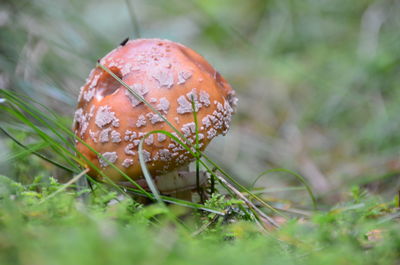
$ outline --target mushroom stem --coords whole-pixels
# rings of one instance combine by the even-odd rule
[[[166,195],[180,199],[188,200],[189,201],[193,201],[192,197],[193,193],[198,191],[198,186],[202,191],[201,187],[204,187],[207,183],[207,173],[199,171],[199,179],[196,178],[197,172],[190,172],[188,164],[176,169],[163,175],[160,175],[153,178],[154,182],[158,189],[161,194]],[[147,183],[144,179],[140,179],[136,182],[145,189],[148,189]],[[120,185],[134,188],[130,182],[119,182]],[[203,198],[203,194],[199,194],[200,198]]]

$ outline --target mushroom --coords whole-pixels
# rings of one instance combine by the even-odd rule
[[[192,103],[193,99],[197,114],[199,146],[202,151],[218,135],[227,133],[237,101],[236,94],[225,80],[204,58],[191,49],[180,44],[168,40],[152,39],[138,39],[123,42],[98,62],[111,71],[151,104],[157,110],[192,143],[196,142],[195,126]],[[142,186],[146,187],[139,161],[138,145],[145,134],[154,130],[164,130],[174,134],[173,129],[168,126],[161,117],[133,95],[118,81],[100,67],[96,67],[90,73],[80,92],[73,125],[75,134],[95,150],[103,156],[99,157],[82,143],[77,140],[76,149],[112,180],[116,182],[126,181],[120,173],[107,163],[112,163]],[[195,177],[190,174],[188,178],[184,178],[174,170],[178,171],[195,159],[188,151],[163,133],[149,135],[145,140],[143,152],[146,164],[161,193],[170,194],[182,190],[192,189],[195,184]],[[97,171],[88,165],[90,176],[100,181],[104,180]]]

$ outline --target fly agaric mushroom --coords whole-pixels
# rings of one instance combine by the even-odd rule
[[[151,104],[157,110],[193,144],[196,138],[192,99],[197,113],[199,146],[202,151],[215,136],[227,133],[237,101],[236,94],[225,80],[204,58],[191,49],[172,41],[156,39],[136,39],[138,40],[125,41],[98,62],[105,66]],[[77,150],[112,180],[116,182],[126,181],[120,173],[107,163],[112,163],[134,180],[144,187],[146,186],[139,161],[138,145],[145,134],[154,130],[164,130],[175,134],[162,118],[139,100],[117,80],[99,66],[90,73],[85,85],[81,88],[74,120],[74,133],[103,156],[99,157],[80,141],[76,143]],[[164,134],[159,133],[148,136],[145,140],[143,152],[147,166],[162,194],[168,194],[179,190],[194,189],[195,178],[181,179],[179,175],[167,173],[188,164],[194,159],[187,150]],[[102,181],[100,174],[88,165],[90,176]]]

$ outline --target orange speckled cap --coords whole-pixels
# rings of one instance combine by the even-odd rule
[[[205,148],[214,137],[227,132],[237,101],[235,94],[231,87],[219,73],[201,56],[191,49],[172,41],[156,39],[138,39],[125,42],[101,59],[100,63],[109,69],[151,104],[193,143],[195,139],[195,125],[191,100],[194,99],[199,123],[198,128],[201,150]],[[145,134],[154,130],[174,131],[162,119],[147,106],[137,99],[123,86],[109,74],[99,67],[91,71],[86,83],[81,89],[74,121],[74,133],[110,162],[114,164],[133,179],[142,179],[142,173],[138,156],[138,144]],[[150,173],[159,176],[176,168],[187,164],[194,159],[183,147],[162,134],[154,134],[145,139],[144,154]],[[122,176],[82,143],[76,142],[77,150],[114,181],[125,180]],[[101,181],[100,175],[92,168],[88,174]]]

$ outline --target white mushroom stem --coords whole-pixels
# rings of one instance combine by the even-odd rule
[[[184,166],[168,173],[162,176],[155,177],[155,182],[160,192],[163,194],[169,195],[178,192],[196,189],[197,188],[196,177],[196,172],[189,172],[189,166]],[[207,179],[205,172],[200,172],[199,185],[202,186],[206,183]]]
[[[167,195],[182,199],[191,200],[192,191],[197,188],[196,172],[189,172],[189,165],[186,165],[169,172],[164,175],[156,176],[153,179],[160,193],[164,195]],[[202,186],[206,185],[207,181],[207,176],[205,172],[200,172],[199,181],[199,185]],[[135,181],[142,187],[147,189],[148,185],[145,179],[140,179]],[[132,184],[128,182],[120,182],[119,184],[126,186],[132,186]]]

